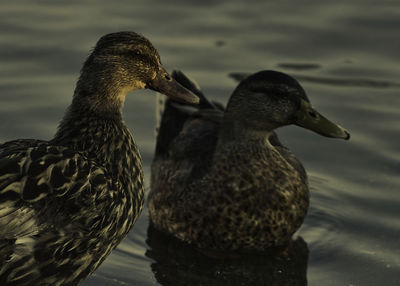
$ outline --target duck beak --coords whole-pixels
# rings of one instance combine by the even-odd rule
[[[181,85],[174,79],[162,68],[156,75],[156,76],[151,82],[147,84],[147,87],[153,90],[161,93],[169,97],[175,101],[183,103],[198,104],[200,100],[197,96],[187,89]]]
[[[340,126],[332,122],[323,116],[313,108],[311,104],[305,100],[301,100],[301,107],[296,117],[294,124],[313,131],[323,136],[348,140],[350,139],[350,133]]]

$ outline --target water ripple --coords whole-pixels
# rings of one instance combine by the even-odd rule
[[[331,259],[333,252],[336,251],[335,247],[338,243],[337,239],[341,237],[341,231],[345,222],[345,218],[349,216],[347,209],[343,207],[343,202],[341,202],[339,194],[329,186],[333,185],[333,182],[329,179],[321,175],[316,174],[312,174],[309,178],[310,183],[311,203],[307,217],[302,227],[299,232],[306,239],[311,251],[314,251],[313,261],[318,261]]]
[[[281,63],[277,65],[278,67],[286,69],[299,70],[309,70],[318,69],[322,67],[318,64],[306,63]]]
[[[395,82],[391,81],[382,81],[378,80],[366,79],[358,78],[360,79],[352,78],[339,78],[314,76],[299,74],[294,74],[290,73],[290,75],[294,77],[298,80],[303,82],[307,82],[326,85],[331,85],[345,87],[357,87],[380,88],[396,88],[400,87],[400,83]],[[250,73],[238,72],[228,73],[228,76],[239,82],[245,78],[250,75]]]

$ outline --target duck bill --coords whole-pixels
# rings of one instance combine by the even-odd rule
[[[198,104],[200,100],[197,96],[187,89],[181,85],[174,79],[164,70],[160,71],[162,72],[157,73],[156,77],[146,86],[153,90],[161,93],[169,97],[175,101],[183,103]]]
[[[340,126],[332,122],[323,116],[313,108],[311,104],[305,100],[301,100],[301,107],[296,117],[295,124],[297,125],[315,132],[323,136],[348,140],[350,139],[350,133]]]

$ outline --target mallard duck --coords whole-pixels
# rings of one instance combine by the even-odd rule
[[[122,119],[121,111],[126,94],[132,90],[150,88],[182,101],[194,103],[199,100],[196,96],[173,80],[162,66],[158,52],[146,38],[133,32],[119,32],[102,36],[83,65],[71,104],[61,122],[53,139],[49,141],[33,140],[15,140],[0,145],[0,285],[76,285],[95,270],[128,233],[141,211],[144,197],[143,184],[143,174],[140,154],[132,136]]]
[[[270,247],[288,244],[293,234],[301,225],[306,215],[309,204],[309,191],[306,173],[300,161],[285,147],[281,144],[274,130],[285,125],[294,124],[311,130],[321,135],[334,138],[349,139],[349,133],[341,127],[331,122],[315,110],[302,87],[295,79],[283,73],[275,71],[260,71],[243,79],[234,91],[225,109],[220,105],[209,101],[194,84],[179,71],[173,76],[200,97],[200,104],[196,107],[176,103],[171,100],[166,101],[157,139],[156,152],[151,169],[151,188],[148,200],[150,218],[155,227],[201,249],[212,249],[234,251],[261,251]]]

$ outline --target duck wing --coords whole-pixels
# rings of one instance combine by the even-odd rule
[[[171,142],[180,134],[186,124],[194,118],[201,118],[207,121],[215,121],[219,122],[223,115],[224,108],[220,104],[211,102],[205,97],[197,83],[190,79],[182,72],[178,70],[174,70],[172,73],[172,77],[182,85],[198,96],[200,100],[199,104],[195,105],[175,102],[161,94],[156,94],[159,98],[157,104],[157,127],[156,131],[157,135],[156,150],[156,156],[166,156]]]
[[[111,238],[108,234],[122,226],[119,222],[111,220],[122,215],[113,213],[122,210],[117,206],[123,199],[117,186],[103,168],[88,160],[86,156],[67,147],[51,146],[48,142],[36,140],[17,140],[0,145],[0,285],[7,285],[12,282],[16,285],[37,285],[46,281],[56,281],[58,274],[68,271],[72,274],[66,278],[76,282],[95,269],[116,244],[108,249]],[[59,266],[55,261],[64,261]]]
[[[199,105],[181,104],[167,99],[162,107],[163,111],[157,137],[156,150],[152,166],[152,185],[166,183],[160,178],[165,178],[167,171],[169,175],[178,176],[187,179],[195,179],[201,177],[205,172],[210,163],[216,144],[219,126],[224,113],[223,107],[217,103],[213,103],[206,98],[197,85],[180,71],[175,71],[171,74],[179,83],[194,93],[201,99]]]

